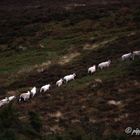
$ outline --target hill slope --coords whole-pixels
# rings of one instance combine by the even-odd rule
[[[0,109],[0,139],[19,139],[23,140],[28,139],[47,139],[77,140],[105,139],[109,140],[126,139],[139,139],[136,137],[132,137],[124,133],[125,128],[131,127],[135,129],[139,128],[140,82],[140,58],[138,57],[133,61],[120,62],[120,58],[122,54],[135,50],[140,50],[139,44],[140,42],[139,5],[112,5],[105,6],[91,6],[75,9],[69,12],[56,13],[50,14],[51,19],[47,20],[42,18],[39,19],[34,16],[30,19],[31,15],[39,12],[35,11],[27,16],[22,18],[19,25],[19,20],[16,21],[11,18],[11,22],[7,23],[6,27],[9,33],[3,34],[3,39],[1,39],[0,80],[1,87],[0,94],[1,98],[12,95],[18,96],[21,93],[30,89],[34,86],[40,87],[47,83],[51,83],[52,87],[49,91],[43,94],[38,94],[36,97],[25,103],[18,103],[18,99],[11,104],[5,106]],[[98,71],[93,75],[87,74],[87,68],[94,64],[97,64],[109,59],[113,60],[110,68]],[[55,81],[64,76],[74,72],[78,75],[75,80],[68,83],[59,88],[55,86]],[[119,105],[110,105],[108,102],[112,100],[119,102]]]

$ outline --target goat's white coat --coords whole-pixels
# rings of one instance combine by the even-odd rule
[[[62,78],[56,82],[56,84],[59,88],[63,83],[63,79]]]
[[[140,51],[133,51],[133,57],[138,56],[140,56]]]
[[[74,79],[76,75],[75,73],[68,75],[63,78],[66,82],[67,83],[69,81],[74,80]]]
[[[29,90],[27,93],[22,93],[20,96],[19,101],[21,101],[22,97],[24,101],[27,101],[29,99],[31,94]]]
[[[117,106],[120,105],[121,105],[121,101],[110,100],[109,102],[108,100],[108,104]]]
[[[8,100],[9,102],[8,97],[6,97],[0,101],[4,102],[8,102]]]
[[[49,89],[51,85],[49,84],[42,86],[40,90],[40,92],[46,92],[48,89],[49,91]]]
[[[37,88],[35,87],[34,86],[31,90],[31,94],[33,98],[37,92]]]
[[[9,102],[15,99],[17,97],[13,96],[9,96],[11,97],[8,97]]]
[[[3,98],[5,99],[0,100],[0,107],[4,105],[9,103],[9,101],[7,97]]]
[[[95,72],[96,72],[96,65],[92,65],[94,66],[88,68],[88,73],[92,73],[91,74]]]
[[[133,54],[132,53],[128,53],[121,56],[122,61],[130,59],[133,59]]]
[[[0,100],[0,107],[4,105],[9,103],[11,101],[16,98],[15,96],[12,96],[8,97],[3,98],[5,99]]]
[[[7,102],[1,101],[0,102],[0,107],[6,104],[7,104]]]
[[[98,64],[98,68],[102,69],[110,66],[111,62],[111,60],[109,60]]]

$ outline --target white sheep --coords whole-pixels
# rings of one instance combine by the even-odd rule
[[[133,54],[132,53],[129,53],[122,55],[121,58],[122,61],[130,59],[133,59]]]
[[[1,101],[0,102],[0,107],[8,103]]]
[[[96,72],[96,65],[92,65],[94,66],[88,68],[88,73],[92,73],[91,74],[95,72]]]
[[[20,96],[19,100],[20,102],[23,98],[24,101],[27,101],[30,97],[31,94],[29,90],[27,93],[22,93]]]
[[[0,101],[5,102],[9,103],[7,102],[9,102],[8,97],[6,97]]]
[[[32,97],[34,97],[37,92],[37,88],[35,87],[33,87],[30,92],[31,92]]]
[[[4,105],[4,104],[1,100],[0,103],[0,107]]]
[[[135,56],[140,56],[140,51],[133,51],[133,60]]]
[[[9,102],[15,99],[17,97],[13,96],[9,96],[11,97],[8,97]]]
[[[121,101],[110,100],[109,102],[108,100],[108,104],[111,105],[115,105],[116,106],[121,105]]]
[[[0,100],[0,107],[6,104],[7,104],[15,98],[15,96],[11,96],[9,97],[5,97],[4,99]]]
[[[74,80],[74,79],[76,75],[75,73],[68,75],[63,78],[66,82],[67,83],[69,81]]]
[[[1,100],[0,101],[0,107],[4,105],[9,103],[9,101],[7,97]]]
[[[40,92],[45,92],[50,89],[50,86],[52,85],[48,84],[43,86],[42,86],[40,90]]]
[[[63,79],[62,78],[56,82],[56,84],[59,88],[63,83]]]
[[[102,69],[110,66],[111,62],[111,60],[109,60],[98,64],[98,68]]]

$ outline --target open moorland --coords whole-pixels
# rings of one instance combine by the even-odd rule
[[[124,132],[127,127],[132,127],[133,129],[140,128],[140,63],[140,57],[136,57],[132,60],[121,61],[121,55],[140,49],[140,5],[139,1],[133,1],[122,2],[118,0],[111,1],[111,0],[100,1],[90,0],[86,3],[85,0],[74,1],[54,0],[45,2],[45,0],[24,2],[15,0],[14,1],[4,0],[0,2],[0,99],[13,95],[17,98],[7,105],[0,107],[0,140],[90,140],[138,140],[140,136],[132,136]],[[18,99],[20,94],[29,90],[35,85],[38,90],[36,96],[25,102],[18,103]],[[112,61],[110,67],[102,70],[98,69],[93,75],[87,73],[88,68],[94,64],[96,65],[109,59]],[[56,81],[64,76],[76,72],[75,80],[65,83],[60,88],[55,85]],[[48,83],[52,84],[50,90],[45,93],[39,93],[40,87]],[[113,100],[120,104],[114,105],[108,103]]]

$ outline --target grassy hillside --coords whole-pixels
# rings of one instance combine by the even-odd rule
[[[140,14],[139,5],[109,5],[105,6],[89,6],[75,9],[68,12],[63,12],[58,14],[52,13],[43,20],[42,16],[35,17],[34,14],[39,12],[35,10],[32,14],[23,13],[21,20],[12,18],[7,22],[4,28],[5,32],[0,39],[0,99],[6,96],[15,95],[17,96],[21,93],[30,89],[34,86],[40,87],[48,82],[52,84],[51,90],[43,94],[39,94],[28,102],[19,104],[17,100],[9,105],[0,108],[0,140],[28,140],[32,139],[39,140],[99,140],[103,139],[110,140],[125,140],[138,139],[136,136],[132,137],[124,132],[125,128],[131,127],[135,129],[139,128],[140,84],[140,58],[138,57],[133,61],[121,62],[120,58],[122,54],[135,50],[140,50],[139,43],[140,45],[140,32],[139,28]],[[108,59],[112,60],[111,68],[99,70],[93,75],[87,74],[87,68],[94,64],[97,64]],[[77,74],[76,80],[57,88],[54,83],[61,77],[74,72]],[[118,106],[108,104],[109,100],[121,101]]]

